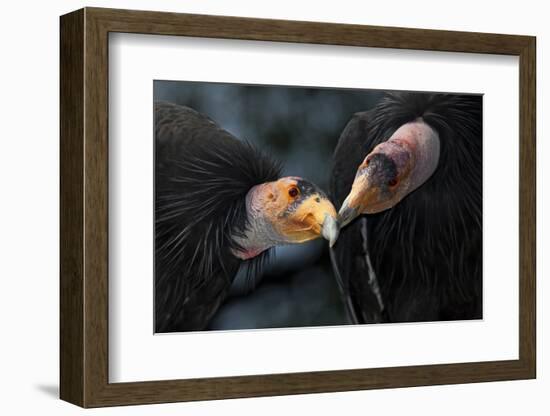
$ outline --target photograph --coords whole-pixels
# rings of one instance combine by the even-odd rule
[[[243,414],[242,403],[250,404],[250,413],[274,414],[364,408],[391,413],[439,414],[445,405],[463,415],[470,407],[493,414],[496,403],[502,415],[536,409],[549,386],[540,382],[540,263],[540,166],[540,83],[541,45],[548,26],[542,14],[523,5],[494,13],[494,6],[463,5],[446,14],[433,7],[379,4],[363,13],[340,4],[329,11],[293,3],[287,11],[260,6],[257,11],[247,7],[140,6],[134,10],[95,6],[43,12],[40,33],[10,30],[38,48],[14,46],[23,80],[6,84],[20,98],[7,100],[18,113],[9,142],[22,146],[20,152],[7,151],[7,178],[26,198],[14,198],[13,209],[27,211],[22,222],[5,215],[14,230],[11,246],[23,246],[26,258],[14,262],[16,274],[30,266],[45,290],[28,291],[28,279],[7,278],[24,285],[11,293],[8,311],[22,311],[21,294],[41,311],[12,322],[32,336],[21,340],[33,346],[43,330],[56,336],[44,344],[39,365],[14,365],[10,374],[33,381],[36,398],[26,388],[11,397],[14,405],[37,402],[38,396],[58,396],[57,410],[110,407],[140,412],[148,405],[162,408],[226,406],[220,414]],[[53,188],[42,183],[48,171],[23,169],[19,155],[32,159],[24,166],[41,166],[57,132],[60,144],[48,158],[59,193],[49,204],[58,221],[58,246],[40,243],[52,221],[44,219],[27,234],[20,227],[40,217]],[[29,82],[58,99],[59,105],[42,105],[31,123],[27,109],[49,103],[46,96],[20,94]],[[33,65],[46,55],[59,57],[49,74]],[[56,282],[42,280],[47,262],[57,266]],[[35,143],[16,139],[30,129]],[[29,243],[40,247],[30,259]],[[52,18],[59,19],[58,32],[53,31]],[[270,405],[280,400],[288,409]],[[45,320],[57,323],[53,332]]]
[[[167,333],[197,331],[334,326],[387,323],[453,321],[482,319],[482,148],[482,94],[240,84],[189,81],[155,80],[153,84],[154,138],[154,333]]]

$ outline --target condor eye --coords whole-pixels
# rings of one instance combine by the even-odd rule
[[[290,188],[288,192],[289,196],[294,198],[295,197],[299,194],[299,192],[297,188],[295,187],[291,187],[293,188]]]
[[[391,179],[388,183],[389,186],[392,187],[396,186],[398,182],[397,179]]]

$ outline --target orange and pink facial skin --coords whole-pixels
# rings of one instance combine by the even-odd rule
[[[434,172],[439,162],[440,146],[438,134],[421,119],[402,126],[386,141],[379,144],[367,155],[359,167],[350,192],[343,203],[339,213],[339,223],[341,227],[345,226],[359,215],[377,213],[393,207],[409,194],[424,183]]]
[[[247,197],[247,205],[249,224],[244,237],[240,238],[235,241],[243,248],[235,254],[242,259],[246,259],[254,257],[266,249],[278,245],[303,243],[323,236],[333,245],[338,235],[337,214],[333,205],[322,191],[310,182],[298,177],[285,177],[276,181],[260,184],[250,190]]]

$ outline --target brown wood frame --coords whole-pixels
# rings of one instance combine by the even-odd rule
[[[523,36],[335,24],[91,8],[85,8],[60,17],[61,57],[60,126],[61,134],[60,295],[60,398],[84,407],[137,404],[369,389],[536,378],[535,276],[535,180],[535,108],[536,104],[535,75],[535,37]],[[519,360],[280,374],[126,383],[109,383],[108,371],[108,32],[118,32],[341,45],[513,55],[519,56],[520,73],[519,132],[520,179]]]

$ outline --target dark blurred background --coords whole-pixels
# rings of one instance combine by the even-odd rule
[[[154,82],[154,101],[166,101],[188,106],[208,116],[239,139],[244,139],[271,153],[284,163],[283,176],[300,176],[310,180],[329,193],[329,177],[331,169],[331,157],[341,132],[354,112],[369,110],[382,97],[382,92],[374,90],[339,89],[269,86],[159,80]],[[323,239],[304,244],[277,247],[269,263],[262,271],[262,275],[247,279],[245,270],[240,271],[232,287],[231,294],[212,320],[209,329],[242,329],[334,325],[340,325],[348,323],[331,267],[327,244]]]

